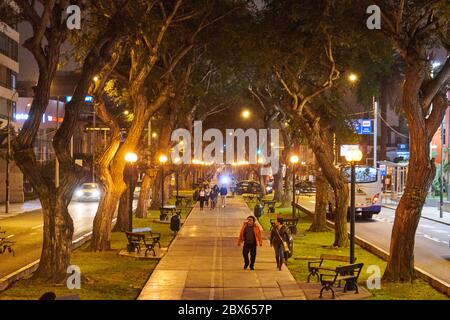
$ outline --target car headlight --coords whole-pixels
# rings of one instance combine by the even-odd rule
[[[79,197],[83,196],[83,191],[81,190],[77,190],[75,193],[76,196]]]
[[[94,192],[92,193],[94,197],[99,197],[100,195],[100,191],[98,190],[94,190],[96,191],[92,191]]]

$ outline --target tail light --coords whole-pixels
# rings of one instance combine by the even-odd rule
[[[372,204],[374,204],[378,202],[380,198],[380,194],[378,193],[374,195],[372,199]]]

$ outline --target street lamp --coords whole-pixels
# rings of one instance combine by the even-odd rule
[[[243,110],[242,112],[242,116],[244,119],[248,119],[250,118],[250,114],[251,115],[249,110]]]
[[[133,185],[134,169],[134,165],[137,161],[138,158],[136,154],[132,152],[130,152],[125,155],[125,161],[127,162],[129,170],[128,171],[129,184],[128,189],[129,195],[128,193],[129,199],[128,203],[129,223],[129,232],[132,232],[133,227],[132,226],[132,213],[133,193],[133,189],[134,189]]]
[[[176,197],[178,201],[179,193],[179,175],[178,166],[175,172],[176,172]],[[181,160],[180,157],[176,157],[173,161],[176,165],[180,164]]]
[[[351,190],[350,213],[350,264],[353,264],[355,261],[355,252],[354,254],[355,246],[355,184],[356,180],[355,167],[355,163],[361,161],[362,157],[362,153],[358,148],[353,150],[349,150],[345,155],[346,160],[351,164]]]
[[[159,161],[161,165],[162,172],[161,179],[161,207],[164,208],[164,165],[168,160],[167,156],[163,154],[164,155],[160,155],[159,160]]]
[[[358,76],[354,73],[350,73],[348,77],[348,79],[351,83],[355,83],[358,79]]]
[[[297,165],[299,161],[299,157],[296,155],[292,155],[290,158],[290,162],[292,165],[292,186],[293,190],[292,209],[292,215],[295,219],[295,213],[296,215],[295,208],[296,203],[295,200],[295,177],[296,179],[295,173],[296,163]]]

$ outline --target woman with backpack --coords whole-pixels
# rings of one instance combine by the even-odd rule
[[[288,234],[286,226],[284,226],[282,218],[278,218],[274,224],[272,228],[270,239],[270,245],[274,248],[276,261],[277,263],[277,268],[281,271],[282,266],[285,260],[285,252],[289,250],[288,244],[289,238],[289,234]]]

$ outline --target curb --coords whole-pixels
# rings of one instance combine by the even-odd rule
[[[442,221],[437,220],[433,218],[428,217],[421,215],[421,219],[422,218],[432,221],[443,224],[450,226],[450,223],[449,223]],[[396,207],[391,206],[383,204],[382,206],[389,209],[394,210],[396,210]]]
[[[21,279],[34,273],[38,268],[40,259],[35,261],[8,275],[0,279],[0,292],[1,292],[7,289],[15,282]],[[92,231],[78,238],[72,242],[72,250],[74,250],[81,246],[91,239],[92,235]]]
[[[420,268],[415,266],[414,269],[418,277],[427,282],[434,288],[442,293],[447,294],[445,295],[450,296],[450,284],[437,278],[425,271]],[[355,243],[362,247],[364,249],[384,260],[387,261],[389,257],[389,253],[368,241],[361,238],[362,237],[355,236]],[[307,209],[298,204],[297,205],[298,208],[303,211],[310,215],[314,214]],[[330,228],[334,228],[334,223],[327,219],[327,224]]]

